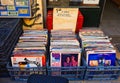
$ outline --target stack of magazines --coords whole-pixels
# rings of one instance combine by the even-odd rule
[[[76,67],[82,65],[80,64],[81,60],[81,51],[79,43],[77,39],[76,40],[76,36],[74,32],[70,30],[54,30],[52,31],[51,32],[51,36],[50,41],[51,39],[50,44],[50,66],[53,67]]]
[[[84,29],[80,30],[79,35],[81,39],[82,47],[84,51],[84,56],[86,60],[86,64],[89,66],[115,66],[116,54],[116,50],[115,50],[113,45],[112,44],[110,40],[112,40],[107,36],[105,35],[103,31],[97,28],[91,28],[89,29]]]
[[[46,30],[25,30],[23,34],[19,39],[19,41],[16,46],[13,52],[13,56],[11,58],[13,68],[14,67],[26,67],[24,68],[28,67],[26,68],[31,67],[39,67],[37,66],[41,67],[46,66],[46,53],[47,37],[48,31]]]

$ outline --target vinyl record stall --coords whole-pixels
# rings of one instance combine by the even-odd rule
[[[10,79],[10,83],[17,82],[21,81],[26,83],[29,77],[33,74],[49,76],[58,76],[63,77],[69,80],[69,83],[78,82],[82,83],[88,81],[94,81],[98,82],[102,80],[106,82],[114,80],[119,80],[120,72],[120,63],[118,50],[115,45],[111,42],[112,38],[104,33],[102,29],[98,27],[100,23],[100,20],[102,15],[103,5],[106,3],[102,0],[47,0],[0,0],[0,77]]]

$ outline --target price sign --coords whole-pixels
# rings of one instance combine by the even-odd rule
[[[77,20],[78,14],[78,8],[54,8],[53,13],[53,30],[66,30],[64,29],[68,30],[67,29],[75,31],[76,27]]]

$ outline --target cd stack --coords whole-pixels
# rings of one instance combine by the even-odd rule
[[[91,28],[93,29],[84,29],[80,30],[79,35],[81,39],[82,47],[84,50],[84,56],[86,60],[86,64],[89,66],[115,66],[116,52],[116,50],[115,50],[113,45],[111,44],[110,39],[109,37],[105,35],[103,31],[97,28],[97,29],[95,28]]]
[[[77,67],[81,65],[81,50],[79,46],[79,42],[77,41],[75,33],[71,30],[52,30],[51,32],[50,51],[50,66],[53,67]]]
[[[42,67],[46,66],[46,52],[47,38],[47,34],[48,34],[47,30],[25,30],[23,34],[19,39],[19,41],[16,46],[13,52],[13,56],[11,57],[12,67],[28,68],[33,67]]]
[[[13,51],[15,46],[18,41],[18,39],[22,34],[23,31],[22,28],[21,24],[22,26],[22,21],[19,19],[0,19],[0,76],[3,76],[4,72],[5,74],[7,70],[6,65],[10,60],[11,54],[12,56],[12,51]]]

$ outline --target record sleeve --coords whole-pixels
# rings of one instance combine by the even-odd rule
[[[75,53],[69,52],[64,53],[66,52],[62,53],[63,52],[51,52],[51,58],[50,62],[52,67],[75,67],[80,66],[81,58],[81,54],[76,52],[77,53],[73,52]]]
[[[37,66],[41,67],[45,66],[46,62],[45,56],[19,56],[15,57],[11,57],[12,67],[17,67],[24,68],[37,67],[39,67]]]
[[[111,51],[105,50],[101,50],[103,51],[87,51],[86,55],[87,53],[86,57],[87,65],[90,66],[115,66],[116,64],[115,65],[116,55],[116,51],[114,50],[109,50]]]

